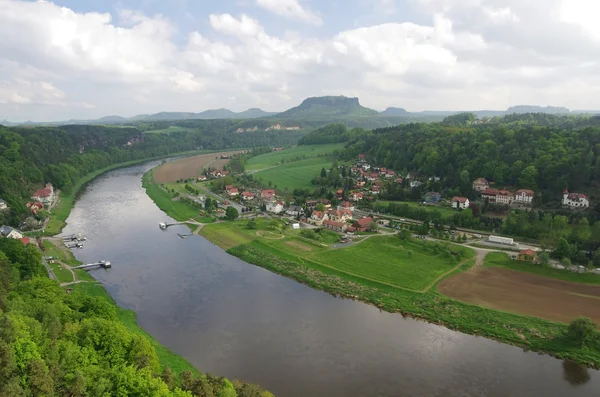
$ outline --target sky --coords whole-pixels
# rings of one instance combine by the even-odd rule
[[[96,118],[109,115],[129,116],[166,111],[200,112],[207,109],[224,108],[240,111],[255,107],[270,111],[283,111],[312,96],[335,95],[358,97],[362,105],[379,110],[392,106],[410,110],[502,110],[510,106],[525,104],[565,106],[571,109],[600,109],[600,24],[596,20],[600,12],[599,0],[95,0],[62,0],[46,1],[0,0],[0,118],[12,121],[49,121]]]

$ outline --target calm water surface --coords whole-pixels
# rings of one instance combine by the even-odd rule
[[[178,238],[176,233],[188,230],[178,226],[161,232],[157,222],[171,220],[147,197],[141,186],[141,176],[152,164],[111,171],[90,184],[70,215],[65,233],[83,232],[88,238],[84,249],[75,252],[78,259],[85,262],[107,259],[113,263],[113,269],[92,271],[93,276],[101,281],[119,305],[137,311],[139,324],[163,344],[185,357],[202,371],[259,384],[281,397],[404,396],[600,396],[600,374],[596,371],[587,371],[551,358],[485,339],[459,333],[434,325],[383,312],[362,303],[332,297],[244,262],[231,256],[201,237]]]

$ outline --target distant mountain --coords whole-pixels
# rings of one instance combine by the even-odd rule
[[[358,98],[351,98],[343,96],[327,96],[323,97],[313,97],[305,99],[299,106],[290,109],[281,113],[277,114],[276,118],[305,118],[312,119],[334,117],[345,117],[352,116],[357,117],[374,116],[378,115],[378,111],[361,106],[359,102]]]
[[[240,118],[256,118],[272,116],[278,114],[277,112],[267,112],[262,110],[258,108],[251,108],[247,110],[236,114]]]
[[[379,115],[384,116],[409,116],[412,114],[403,108],[392,107],[388,107],[387,109],[379,113]]]
[[[570,113],[569,109],[564,107],[558,107],[548,106],[544,107],[540,106],[524,105],[509,107],[506,111],[507,114],[518,113],[518,114],[527,113],[538,113],[559,114],[566,114]]]

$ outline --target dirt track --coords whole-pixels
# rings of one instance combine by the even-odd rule
[[[600,324],[600,286],[574,283],[501,268],[480,268],[467,272],[458,274],[442,281],[437,287],[440,292],[450,297],[469,303],[514,313],[567,323],[579,316],[587,316]]]
[[[229,151],[225,152],[213,153],[190,157],[177,160],[161,165],[155,170],[154,177],[157,183],[170,183],[175,182],[180,179],[186,179],[198,177],[201,173],[202,169],[210,166],[215,169],[220,169],[229,162],[229,159],[216,159],[223,154],[231,155],[239,153],[241,151]]]

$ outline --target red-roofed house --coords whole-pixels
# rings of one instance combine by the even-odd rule
[[[251,200],[255,197],[254,194],[248,191],[243,191],[241,195],[243,200],[247,201]]]
[[[399,184],[403,183],[403,178],[396,178],[395,181],[395,183],[401,183]]]
[[[528,249],[520,251],[518,256],[519,260],[524,261],[534,261],[536,257],[536,252],[530,249]]]
[[[311,216],[308,220],[309,223],[319,226],[322,225],[325,220],[329,220],[328,214],[322,211],[314,210],[311,215]]]
[[[36,214],[38,213],[38,211],[45,208],[44,204],[41,202],[28,202],[26,205],[26,207],[30,209],[31,213]]]
[[[336,195],[339,197],[337,198],[341,198],[343,195],[343,191],[342,189],[338,189],[336,192]]]
[[[396,176],[396,173],[394,171],[390,170],[389,169],[386,173],[385,177],[388,178],[392,178]]]
[[[328,219],[333,221],[340,222],[345,222],[349,220],[352,220],[353,216],[351,211],[343,209],[344,210],[329,210],[327,213]]]
[[[361,153],[361,154],[358,155],[358,159],[361,160],[365,160],[366,156],[366,155]]]
[[[459,208],[464,209],[469,207],[469,202],[468,198],[455,196],[455,197],[452,198],[452,207],[457,209]]]
[[[234,186],[232,185],[226,185],[225,188],[226,191],[229,192],[229,190],[234,188]]]
[[[275,197],[276,196],[275,191],[274,189],[266,189],[261,191],[261,198],[264,200],[269,200]]]
[[[373,181],[377,180],[378,176],[378,174],[376,173],[370,173],[367,177],[366,179],[369,181]]]
[[[47,184],[43,189],[38,189],[31,197],[32,200],[36,201],[41,202],[47,205],[51,204],[54,200],[55,197],[54,192],[53,186],[51,184]]]
[[[473,183],[472,188],[473,186],[473,189],[479,192],[481,192],[488,188],[489,186],[489,182],[484,178],[477,178]]]
[[[587,208],[589,207],[589,200],[585,194],[577,193],[570,193],[566,188],[563,194],[563,198],[562,205],[572,209]]]
[[[496,197],[496,203],[505,204],[511,204],[513,200],[513,193],[507,190],[498,190]]]
[[[374,223],[373,219],[369,217],[365,217],[354,221],[353,226],[359,231],[366,231],[369,226],[373,223]]]
[[[359,192],[354,192],[356,193],[352,193],[349,200],[357,202],[363,199],[363,194]]]
[[[483,191],[482,192],[482,197],[483,199],[487,199],[490,202],[496,202],[496,197],[498,193],[498,190],[493,188],[488,188]]]
[[[345,232],[348,227],[349,226],[345,223],[341,222],[337,222],[329,220],[325,220],[324,222],[323,220],[323,226],[330,230],[337,232]]]
[[[375,185],[371,187],[371,193],[374,194],[379,194],[381,190],[380,186],[377,186]]]
[[[237,188],[232,188],[228,190],[228,193],[230,197],[233,197],[238,195],[239,193],[239,189]]]
[[[347,201],[344,202],[343,202],[339,205],[338,206],[338,210],[345,210],[354,211],[355,208],[353,204]]]
[[[206,181],[207,179],[206,175],[200,175],[198,178],[199,181]]]
[[[515,195],[514,199],[516,203],[524,204],[528,204],[528,205],[532,204],[532,201],[534,197],[534,191],[526,189],[519,189],[515,194]]]
[[[284,204],[282,201],[279,201],[275,202],[271,202],[266,205],[266,210],[269,212],[277,214],[281,213],[284,209]]]

